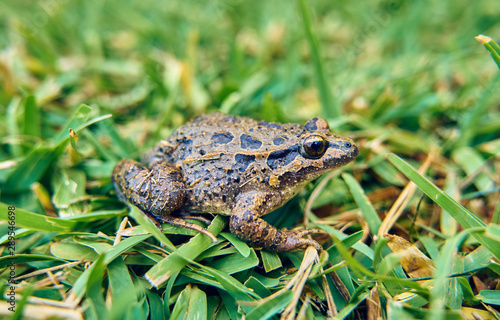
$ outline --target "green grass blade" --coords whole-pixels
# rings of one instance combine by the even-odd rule
[[[188,285],[181,293],[178,297],[171,315],[170,314],[170,319],[175,320],[184,320],[187,312],[188,311],[189,299],[192,289],[190,285]]]
[[[19,111],[19,107],[21,104],[21,98],[17,97],[12,98],[10,102],[7,107],[6,119],[6,123],[8,131],[9,136],[14,142],[8,145],[13,157],[15,158],[22,157],[23,153],[21,146],[18,140],[19,139],[20,131],[17,120],[17,116]]]
[[[252,250],[247,244],[233,235],[233,234],[225,232],[223,232],[219,234],[227,239],[238,251],[244,258],[247,258],[250,254]]]
[[[157,287],[163,286],[168,279],[173,275],[177,273],[191,261],[192,261],[208,248],[212,243],[211,239],[202,234],[198,234],[176,251],[147,271],[145,277],[151,284]],[[215,235],[216,235],[222,230],[225,225],[225,221],[223,217],[218,214],[213,220],[211,224],[208,228],[208,231]]]
[[[87,290],[87,284],[90,283],[91,276],[94,277],[93,273],[101,274],[101,269],[104,273],[105,264],[104,266],[104,255],[101,255],[97,260],[92,263],[90,267],[85,270],[79,277],[73,286],[70,296],[69,295],[68,300],[75,301],[82,298],[85,294]],[[98,269],[95,271],[93,270]]]
[[[363,292],[354,299],[351,300],[348,305],[343,308],[339,312],[333,319],[344,319],[349,316],[349,314],[355,310],[357,306],[367,298],[368,294],[368,292]]]
[[[474,106],[467,111],[462,117],[460,122],[460,126],[461,134],[456,142],[456,147],[466,146],[470,146],[473,139],[476,135],[480,127],[482,127],[482,117],[487,114],[488,108],[492,108],[492,104],[488,104],[487,102],[490,97],[494,93],[500,79],[500,71],[492,79],[486,88],[483,89],[479,99]]]
[[[140,225],[142,227],[148,232],[157,238],[161,243],[163,243],[168,251],[172,252],[176,250],[175,246],[171,242],[165,235],[162,231],[158,229],[154,223],[143,214],[143,212],[133,205],[129,205],[130,210],[130,214]]]
[[[133,237],[128,238],[121,241],[117,244],[115,245],[106,252],[105,264],[108,264],[120,255],[126,251],[129,250],[136,245],[143,242],[150,237],[151,237],[151,234],[147,234],[149,235],[145,235]]]
[[[15,254],[17,255],[9,256],[11,255],[0,257],[0,268],[3,268],[10,265],[12,263],[18,264],[25,263],[40,261],[57,261],[66,262],[65,260],[50,256],[46,255],[36,254]]]
[[[88,268],[91,269],[85,282],[85,290],[86,296],[85,298],[86,302],[92,305],[96,312],[97,318],[101,320],[107,319],[108,312],[103,295],[102,287],[106,264],[105,266],[103,256],[102,254],[97,261],[93,263],[94,268]]]
[[[482,35],[476,36],[476,40],[482,44],[488,51],[499,68],[500,68],[500,48],[496,42],[492,39],[489,37]]]
[[[205,293],[194,285],[191,294],[189,297],[188,311],[186,315],[188,319],[207,319],[207,297]]]
[[[309,45],[317,79],[323,110],[325,114],[328,118],[338,118],[341,114],[340,104],[335,100],[331,92],[331,89],[324,71],[325,69],[322,57],[321,56],[319,43],[313,30],[310,11],[309,4],[306,0],[299,0],[300,10],[303,20],[303,24]]]
[[[271,291],[259,280],[255,277],[254,276],[250,276],[244,283],[245,286],[251,289],[257,294],[261,297],[266,297],[270,295],[271,295]]]
[[[15,170],[11,172],[2,188],[2,191],[8,194],[28,190],[33,183],[39,181],[53,162],[60,156],[63,150],[63,146],[56,148],[43,146],[33,150],[18,165]]]
[[[261,250],[260,252],[265,272],[269,272],[278,268],[282,267],[282,263],[280,258],[278,254],[277,253],[266,250]]]
[[[58,218],[50,217],[34,213],[24,210],[20,208],[15,208],[15,227],[21,227],[33,230],[37,230],[45,232],[62,232],[62,233],[71,231],[77,226],[77,222]],[[0,221],[5,221],[7,222],[12,221],[9,218],[8,211],[9,205],[0,202]]]
[[[24,105],[24,126],[23,131],[25,135],[41,138],[41,124],[40,113],[36,103],[35,96],[31,95],[26,98]]]
[[[485,303],[489,304],[498,305],[500,306],[500,291],[496,290],[481,290],[479,294],[475,296],[476,298]]]
[[[211,263],[211,267],[224,272],[231,274],[247,270],[256,266],[260,263],[254,250],[252,248],[248,257],[243,256],[238,252],[230,255],[217,260]]]
[[[110,309],[112,310],[115,309],[115,313],[121,309],[123,311],[133,303],[137,301],[136,293],[134,289],[134,285],[127,267],[122,259],[115,259],[107,265],[107,269],[109,281],[109,293],[111,296],[111,300],[113,303]]]
[[[258,295],[231,276],[224,272],[214,269],[210,267],[197,264],[201,269],[209,274],[216,279],[233,298],[237,300],[246,301],[251,301],[260,298]]]
[[[54,145],[57,145],[63,142],[67,138],[69,137],[69,130],[70,128],[76,131],[75,129],[85,123],[89,117],[92,110],[89,106],[85,105],[81,105],[73,114],[62,128],[57,136],[53,140]]]
[[[477,228],[481,228],[485,229],[485,223],[450,197],[426,178],[418,173],[417,171],[399,157],[393,154],[389,154],[388,158],[390,162],[411,180],[432,200],[445,210],[457,220],[464,229]],[[484,235],[479,233],[473,233],[473,236],[492,253],[495,257],[500,258],[500,247],[493,241]]]
[[[50,253],[54,256],[63,259],[73,261],[81,260],[86,261],[94,261],[99,258],[99,254],[93,249],[87,246],[78,243],[64,242],[54,242],[50,247]]]
[[[362,214],[367,222],[369,227],[372,234],[377,234],[381,224],[381,221],[377,213],[368,199],[359,183],[355,180],[353,176],[347,173],[343,173],[342,176],[344,180],[348,186],[353,196],[356,203],[360,209]]]
[[[460,147],[462,148],[455,149],[452,153],[452,158],[456,163],[460,165],[467,175],[472,175],[484,165],[485,161],[481,156],[478,151],[472,148],[468,147]],[[494,182],[489,178],[487,174],[483,172],[476,177],[473,181],[476,187],[480,191],[485,191],[489,189],[494,186]]]
[[[287,306],[291,302],[293,295],[293,291],[289,290],[283,292],[272,299],[260,304],[249,312],[244,319],[251,320],[264,320],[270,318],[279,312]]]
[[[458,248],[468,234],[467,232],[462,232],[446,240],[445,244],[441,250],[437,260],[435,261],[436,267],[434,286],[431,291],[430,304],[430,310],[432,310],[432,319],[445,319],[445,311],[446,309],[445,302],[447,290],[450,284],[451,279],[448,279],[452,272],[452,262]]]

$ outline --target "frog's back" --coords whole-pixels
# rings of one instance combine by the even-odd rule
[[[212,113],[199,116],[178,129],[167,139],[161,142],[155,149],[153,158],[168,162],[181,169],[188,193],[186,199],[186,209],[230,214],[232,204],[236,196],[246,188],[257,189],[267,188],[269,179],[272,174],[272,169],[267,162],[269,154],[287,148],[288,144],[296,143],[290,137],[297,137],[306,132],[304,128],[295,124],[275,124],[243,117],[236,117],[219,113]]]

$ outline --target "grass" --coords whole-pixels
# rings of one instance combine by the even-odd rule
[[[136,0],[95,2],[53,0],[39,3],[26,0],[0,3],[0,269],[1,275],[0,316],[13,318],[108,319],[246,319],[301,319],[346,318],[421,319],[499,318],[500,169],[499,48],[493,39],[500,40],[500,10],[494,1],[331,2],[327,0],[252,2],[218,0],[214,2]],[[252,248],[229,233],[226,217],[216,216],[207,228],[220,239],[218,245],[196,232],[166,225],[163,234],[136,209],[119,202],[109,180],[112,168],[122,158],[140,159],[141,154],[196,114],[218,111],[270,121],[302,123],[315,116],[326,118],[334,132],[354,138],[362,152],[352,165],[314,181],[283,207],[265,217],[267,221],[283,229],[304,225],[325,230],[329,237],[318,237],[325,251],[278,253]],[[12,291],[8,282],[13,263],[17,280]],[[15,293],[15,312],[9,311],[10,292]],[[13,223],[16,242],[8,238]]]

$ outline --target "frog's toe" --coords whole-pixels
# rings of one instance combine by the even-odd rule
[[[312,233],[316,233],[314,229],[309,229],[307,230],[303,230],[299,232],[295,232],[287,237],[285,242],[283,246],[280,251],[294,251],[308,246],[312,246],[319,251],[322,247],[316,241],[309,239],[305,239],[301,237],[308,235]]]
[[[218,244],[219,242],[216,236],[214,235],[209,231],[205,229],[199,225],[184,220],[184,218],[175,217],[171,215],[163,215],[165,216],[157,217],[161,220],[172,225],[194,230],[207,236],[211,239],[213,243]]]
[[[325,231],[324,230],[318,229],[303,229],[305,230],[300,230],[296,231],[297,237],[301,238],[308,235],[312,234],[323,233],[324,235]]]

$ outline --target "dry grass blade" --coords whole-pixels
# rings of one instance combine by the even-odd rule
[[[23,312],[23,319],[41,319],[43,320],[52,318],[56,318],[72,320],[84,320],[83,313],[77,310],[56,307],[50,306],[45,306],[28,304],[24,307]],[[10,305],[4,301],[0,301],[0,315],[5,316],[11,316],[12,312],[8,310]]]
[[[271,295],[263,299],[255,301],[239,301],[240,305],[251,306],[255,306],[264,303],[273,299],[279,295],[283,292],[291,289],[295,287],[298,281],[304,280],[305,281],[309,275],[308,270],[309,272],[317,256],[317,251],[313,246],[309,246],[306,250],[301,264],[299,268],[293,278],[281,289],[275,292]],[[306,274],[305,280],[302,278]],[[300,296],[300,291],[299,296]]]
[[[431,277],[435,271],[435,267],[433,261],[420,251],[417,247],[406,240],[398,236],[388,234],[384,236],[389,239],[387,244],[391,250],[393,252],[401,257],[400,263],[406,273],[410,278]]]
[[[379,297],[378,286],[375,286],[371,289],[369,297],[367,297],[367,320],[375,320],[382,319],[382,310],[380,301]]]
[[[125,217],[120,224],[120,225],[116,233],[116,236],[114,241],[113,246],[120,242],[122,234],[122,233],[125,229],[127,225],[128,221],[128,217]]]
[[[330,173],[325,176],[324,178],[317,186],[311,194],[306,203],[306,205],[304,211],[304,216],[303,220],[304,228],[308,229],[309,219],[309,213],[311,212],[312,206],[314,202],[316,199],[324,189],[330,180],[334,178],[340,174],[340,171],[337,170]]]
[[[325,296],[328,308],[328,313],[330,317],[334,317],[338,312],[338,310],[336,306],[333,298],[332,291],[329,285],[325,274],[321,276],[321,281]],[[323,272],[323,268],[321,268],[320,271]]]
[[[280,318],[280,319],[285,320],[291,320],[295,319],[296,313],[295,309],[302,293],[305,284],[308,278],[312,268],[313,263],[317,257],[317,251],[314,247],[310,246],[306,249],[303,260],[299,269],[296,276],[297,278],[292,290],[294,294],[292,301],[285,309]]]
[[[79,260],[81,261],[76,261],[61,265],[53,267],[37,270],[33,272],[14,278],[13,277],[13,281],[18,281],[32,277],[49,272],[50,272],[62,269],[69,267],[72,267],[82,263],[83,261]]]

